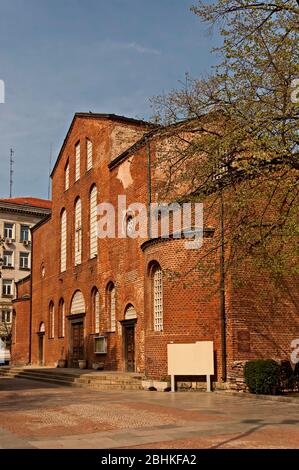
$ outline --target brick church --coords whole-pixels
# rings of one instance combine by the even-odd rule
[[[166,238],[146,236],[134,238],[97,238],[97,204],[106,202],[116,207],[119,195],[125,195],[127,203],[143,203],[146,207],[157,198],[155,183],[157,176],[155,165],[157,128],[146,122],[110,114],[77,113],[74,117],[52,172],[52,213],[32,229],[32,275],[17,284],[18,296],[14,303],[14,317],[12,355],[14,364],[28,364],[54,366],[60,361],[67,367],[77,367],[79,360],[85,359],[89,368],[98,363],[102,363],[105,370],[134,371],[144,373],[147,377],[161,379],[167,375],[167,343],[190,343],[203,340],[213,341],[215,360],[215,382],[226,381],[242,361],[254,358],[268,358],[281,359],[289,357],[291,340],[299,336],[298,287],[294,279],[286,280],[287,285],[279,292],[269,276],[261,272],[254,272],[245,263],[225,278],[225,297],[220,297],[219,288],[211,288],[204,269],[194,267],[199,250],[185,250],[184,239],[171,236]],[[215,219],[205,222],[201,252],[208,252],[220,222]],[[213,277],[214,285],[219,286],[218,255],[210,260],[216,267]],[[129,228],[131,221],[129,213],[125,219],[117,222]],[[233,281],[243,279],[242,285]]]

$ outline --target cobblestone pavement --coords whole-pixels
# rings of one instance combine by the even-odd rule
[[[24,379],[16,379],[0,378],[0,448],[53,448],[91,449],[96,448],[206,448],[299,448],[299,408],[298,404],[259,400],[252,398],[227,396],[215,393],[198,393],[128,392],[99,392],[90,390],[57,386]]]

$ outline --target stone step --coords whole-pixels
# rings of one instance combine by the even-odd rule
[[[30,369],[17,369],[13,368],[13,369],[0,370],[0,375],[10,378],[20,378],[39,381],[48,383],[52,383],[56,385],[70,386],[90,388],[96,390],[142,390],[141,382],[139,379],[121,376],[119,375],[115,377],[114,374],[99,377],[97,376],[83,376],[65,373],[64,374]]]
[[[5,376],[9,375],[16,376],[24,378],[27,376],[34,377],[39,378],[37,377],[46,378],[60,378],[64,380],[65,380],[65,377],[45,374],[37,374],[25,371],[18,372],[14,371],[10,371],[6,372],[1,374]],[[76,377],[71,377],[68,379],[74,380],[75,378]]]
[[[141,384],[136,384],[108,383],[102,382],[104,383],[88,383],[73,381],[66,381],[61,378],[50,377],[43,377],[35,375],[25,374],[27,375],[13,374],[2,374],[11,378],[20,378],[37,381],[56,384],[57,385],[69,386],[85,388],[91,388],[97,390],[141,390]]]
[[[138,386],[141,384],[141,380],[131,379],[126,377],[110,375],[110,376],[79,376],[72,375],[70,376],[66,374],[57,374],[53,373],[49,374],[45,372],[41,372],[37,373],[29,370],[23,370],[19,372],[11,371],[6,371],[5,374],[7,376],[17,376],[25,378],[27,377],[34,378],[43,378],[51,380],[53,379],[57,380],[61,380],[65,382],[79,383],[83,383],[87,384],[92,383],[120,384],[124,385],[128,384],[132,384]]]
[[[64,373],[54,371],[50,371],[39,369],[29,369],[31,368],[25,369],[20,369],[13,368],[9,369],[6,369],[13,373],[24,374],[25,374],[29,373],[33,375],[50,376],[61,376],[71,378],[75,378],[79,376],[79,374],[71,373]]]

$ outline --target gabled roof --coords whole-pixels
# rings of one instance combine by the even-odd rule
[[[27,206],[46,209],[51,209],[52,205],[52,201],[38,198],[28,197],[17,197],[15,198],[0,198],[0,203],[3,203],[1,202],[17,205]]]
[[[61,148],[58,156],[51,173],[52,178],[59,162],[67,141],[74,125],[76,118],[95,119],[100,119],[98,120],[107,119],[112,121],[116,121],[131,124],[138,125],[142,127],[149,128],[153,128],[157,126],[149,122],[132,118],[127,117],[114,114],[100,113],[93,113],[91,112],[87,113],[81,112],[77,112],[74,116]]]

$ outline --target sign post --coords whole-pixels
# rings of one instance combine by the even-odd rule
[[[168,362],[168,373],[171,377],[171,391],[175,392],[175,375],[181,375],[185,376],[188,375],[193,376],[202,375],[206,375],[207,387],[207,391],[211,392],[211,377],[214,373],[214,350],[212,341],[198,341],[200,342],[185,344],[167,344]]]

